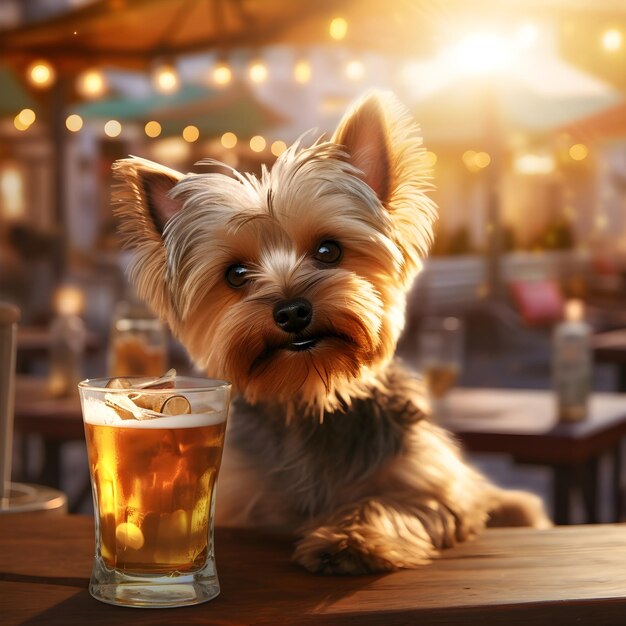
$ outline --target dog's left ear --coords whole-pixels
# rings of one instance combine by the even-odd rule
[[[333,135],[332,141],[344,147],[350,161],[361,173],[361,177],[377,195],[384,207],[388,210],[394,224],[396,243],[403,252],[405,260],[405,273],[407,277],[421,265],[421,259],[426,255],[432,240],[432,225],[437,213],[435,203],[425,194],[432,189],[431,177],[418,125],[413,120],[408,111],[390,92],[372,92],[356,103],[346,114]]]
[[[133,259],[129,269],[131,281],[135,287],[139,296],[161,317],[168,318],[173,310],[166,285],[167,263],[163,234],[166,223],[182,208],[182,198],[172,196],[172,190],[183,177],[181,173],[151,161],[137,157],[130,157],[117,161],[113,166],[113,171],[116,181],[112,195],[113,208],[118,221],[118,231],[124,246],[133,250]]]

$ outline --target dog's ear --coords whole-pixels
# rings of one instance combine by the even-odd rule
[[[343,146],[349,154],[350,161],[362,174],[363,179],[376,193],[384,205],[389,198],[391,171],[391,155],[381,97],[377,94],[371,94],[356,104],[344,117],[332,138],[333,142]]]
[[[112,198],[114,212],[118,220],[118,230],[124,246],[132,249],[134,253],[130,268],[130,278],[140,296],[160,315],[167,317],[169,313],[169,299],[166,292],[165,280],[166,276],[166,255],[162,237],[165,225],[170,218],[182,208],[182,200],[171,196],[172,189],[183,176],[181,173],[148,160],[137,157],[131,157],[114,162],[113,171],[116,183],[113,189]]]
[[[372,92],[356,103],[346,114],[333,135],[332,141],[344,147],[350,161],[361,173],[361,177],[373,190],[389,213],[394,224],[396,243],[402,251],[405,259],[405,276],[410,279],[414,270],[418,269],[432,242],[432,225],[437,213],[435,203],[426,195],[432,188],[431,177],[418,125],[413,120],[407,109],[389,92]]]
[[[137,157],[132,157],[116,161],[113,165],[113,171],[118,183],[114,198],[122,201],[115,207],[120,218],[142,217],[141,223],[143,227],[154,231],[160,236],[166,223],[182,206],[181,200],[170,197],[170,192],[178,181],[183,177],[181,173],[143,158]],[[120,207],[122,202],[124,206]]]

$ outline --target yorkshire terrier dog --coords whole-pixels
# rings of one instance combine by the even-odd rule
[[[407,293],[429,248],[436,208],[428,195],[429,175],[419,131],[404,108],[391,94],[371,93],[349,110],[330,141],[318,141],[310,147],[293,144],[259,178],[224,167],[229,173],[184,174],[140,158],[127,158],[113,165],[118,182],[113,197],[123,239],[135,252],[129,275],[139,294],[168,325],[207,375],[230,380],[238,395],[232,407],[217,500],[217,523],[286,530],[298,537],[293,559],[314,573],[357,574],[415,567],[429,561],[438,551],[480,531],[486,524],[549,526],[540,499],[528,493],[501,490],[465,463],[453,439],[428,417],[424,388],[418,377],[393,358],[403,325]]]

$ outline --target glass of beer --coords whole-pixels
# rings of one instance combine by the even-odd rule
[[[89,590],[94,597],[106,603],[135,607],[173,607],[201,603],[217,596],[220,590],[215,563],[213,541],[213,516],[215,501],[215,486],[220,466],[230,394],[230,384],[225,381],[183,377],[170,374],[162,378],[113,378],[86,380],[79,385],[95,511],[95,556]]]
[[[461,321],[457,318],[451,317],[440,318],[436,317],[425,318],[419,337],[419,360],[431,401],[433,411],[435,415],[440,414],[445,410],[445,399],[450,389],[454,386],[461,370],[463,347],[463,337]]]
[[[108,375],[113,376],[158,376],[167,369],[167,334],[163,323],[152,315],[145,307],[127,302],[122,302],[117,305],[112,322],[109,340],[108,363]]]

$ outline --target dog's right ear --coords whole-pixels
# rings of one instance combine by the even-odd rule
[[[141,223],[144,228],[152,228],[161,237],[165,224],[182,206],[181,200],[172,198],[170,192],[176,184],[183,176],[180,172],[139,157],[131,157],[114,162],[112,170],[118,183],[113,196],[116,214],[122,219],[142,218]]]
[[[170,218],[182,208],[182,199],[172,198],[170,192],[184,175],[179,172],[140,157],[131,157],[115,162],[112,169],[116,180],[112,196],[113,208],[118,221],[118,230],[124,246],[130,248],[135,252],[130,269],[130,279],[140,296],[161,316],[168,317],[171,311],[166,286],[166,254],[162,237],[165,225]]]

